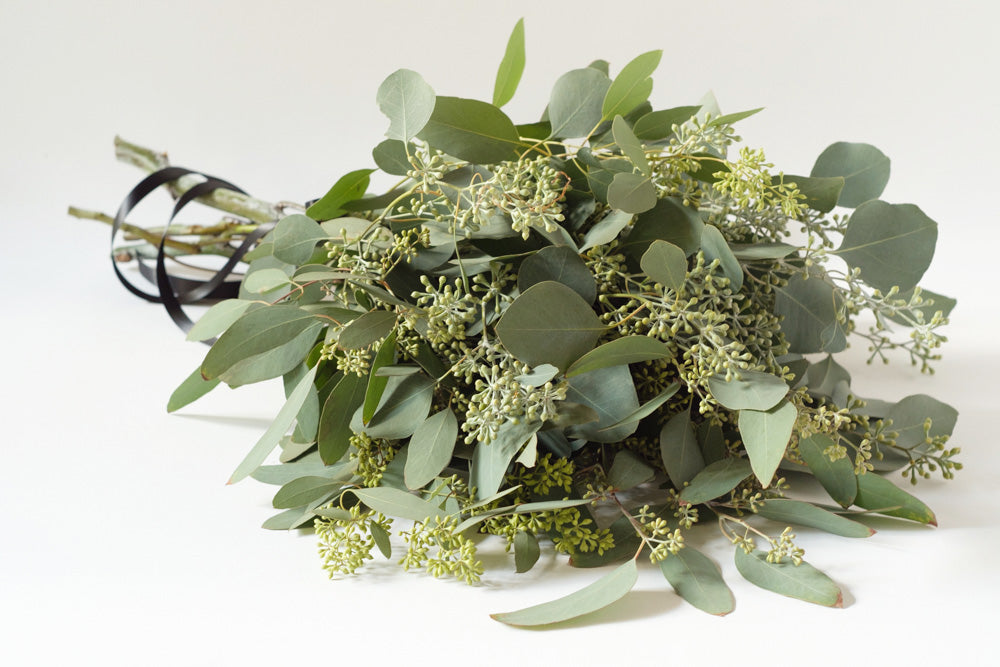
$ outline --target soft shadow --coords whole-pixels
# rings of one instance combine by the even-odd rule
[[[585,628],[601,625],[618,624],[636,620],[647,619],[666,614],[684,604],[680,597],[667,590],[661,591],[637,591],[633,590],[621,599],[603,608],[580,617],[544,626],[519,628],[526,630],[541,631],[571,628]]]
[[[211,415],[189,414],[176,414],[175,417],[182,419],[204,422],[233,425],[262,430],[266,430],[272,423],[273,419],[260,418],[256,417],[231,417]]]
[[[838,583],[842,596],[842,608],[846,609],[854,605],[856,601],[856,599],[853,595],[848,588],[839,583]]]

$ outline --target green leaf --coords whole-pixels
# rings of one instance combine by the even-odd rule
[[[490,164],[515,158],[521,147],[518,132],[510,119],[498,108],[482,101],[452,97],[438,96],[433,114],[418,136],[433,147],[460,159],[476,164]]]
[[[629,450],[621,450],[616,454],[611,467],[608,472],[608,482],[615,490],[620,491],[631,489],[652,479],[656,473],[653,469]]]
[[[912,289],[920,280],[933,258],[937,237],[937,224],[913,204],[889,204],[877,199],[860,205],[849,219],[842,243],[836,252],[851,268],[860,268],[862,280],[885,293],[894,285],[903,291]]]
[[[727,382],[722,374],[709,378],[708,383],[713,398],[725,407],[734,410],[767,410],[778,404],[785,396],[790,389],[784,380],[774,375],[760,371],[740,370],[738,376]]]
[[[507,308],[496,327],[496,333],[505,348],[519,360],[531,366],[548,363],[564,369],[593,348],[597,340],[606,328],[588,304],[570,287],[553,281],[543,281],[532,286],[516,298]]]
[[[725,435],[720,425],[712,423],[706,420],[697,428],[697,434],[701,451],[706,464],[711,464],[722,460],[728,456],[728,448]]]
[[[410,441],[409,450],[404,473],[404,479],[407,487],[413,489],[422,488],[439,474],[450,461],[458,435],[458,422],[453,412],[446,408],[426,419],[415,431]]]
[[[351,429],[357,432],[363,431],[372,438],[399,439],[409,437],[426,418],[433,398],[434,381],[423,374],[415,374],[406,376],[390,377],[374,415],[368,424],[361,422],[361,411],[357,409],[351,423]]]
[[[690,485],[682,490],[679,498],[684,502],[694,505],[700,504],[719,497],[732,491],[736,486],[753,473],[749,460],[738,458],[727,458],[709,465],[692,479]]]
[[[640,267],[647,276],[656,282],[675,291],[680,291],[686,281],[687,267],[686,255],[682,249],[675,245],[666,241],[654,240],[643,254],[640,260]]]
[[[167,412],[172,413],[182,408],[208,393],[220,383],[219,379],[205,380],[202,376],[200,367],[194,370],[174,391],[169,398],[167,406]]]
[[[629,560],[610,573],[581,590],[553,601],[512,612],[491,614],[492,618],[505,624],[522,627],[546,625],[579,617],[602,608],[620,599],[633,588],[637,580],[638,574],[635,560]]]
[[[616,173],[613,178],[608,188],[608,204],[612,207],[629,213],[638,214],[654,208],[657,202],[656,190],[649,176],[631,173]]]
[[[368,187],[373,169],[361,169],[350,172],[339,179],[322,198],[306,210],[306,215],[314,220],[319,221],[334,219],[343,215],[346,211],[343,207],[346,203],[357,199],[364,195]]]
[[[837,353],[847,348],[846,333],[836,316],[842,300],[832,285],[817,275],[807,279],[796,273],[784,287],[775,287],[775,313],[783,317],[781,328],[790,346],[789,352],[805,354],[819,352]]]
[[[390,119],[390,126],[386,133],[387,138],[407,142],[415,136],[425,127],[435,108],[436,97],[434,91],[417,72],[406,69],[401,69],[388,76],[379,87],[376,98],[379,109]]]
[[[307,459],[294,462],[275,465],[262,465],[250,474],[253,479],[266,484],[284,485],[296,479],[304,477],[323,477],[331,480],[348,481],[356,469],[356,461],[349,461],[329,466],[320,461],[307,457]]]
[[[318,391],[314,383],[296,417],[296,424],[292,439],[309,448],[315,442],[320,414]],[[288,398],[301,379],[311,368],[304,362],[283,376],[283,387],[286,399]],[[291,453],[286,447],[283,454]]]
[[[810,174],[814,177],[844,177],[844,186],[838,200],[840,206],[852,208],[880,196],[890,177],[890,159],[875,147],[864,143],[837,142],[825,149],[818,158]]]
[[[832,462],[823,451],[834,445],[833,439],[824,434],[815,434],[799,441],[798,446],[800,456],[832,499],[844,507],[848,507],[854,503],[858,488],[853,466],[848,458],[843,458]]]
[[[674,395],[675,395],[681,386],[677,381],[668,386],[659,394],[610,426],[602,428],[601,431],[610,431],[617,428],[631,424],[636,424],[643,419],[651,415],[661,406]]]
[[[249,311],[229,327],[209,351],[202,365],[202,375],[207,379],[220,379],[233,387],[282,376],[302,362],[313,346],[317,335],[323,327],[322,321],[306,311],[290,305],[276,305]]]
[[[378,144],[372,151],[372,157],[378,168],[387,174],[405,176],[413,168],[409,160],[404,142],[393,139],[386,139]]]
[[[389,335],[395,325],[398,317],[394,311],[374,310],[364,314],[348,323],[339,335],[338,344],[342,349],[357,349],[367,347],[376,341]]]
[[[602,104],[602,119],[610,120],[617,114],[624,115],[648,99],[653,87],[651,76],[659,64],[663,51],[655,50],[640,55],[627,64],[613,81],[607,91]]]
[[[304,264],[311,258],[318,243],[327,240],[328,236],[316,221],[308,216],[300,214],[294,214],[282,218],[271,233],[271,239],[274,245],[273,253],[276,258],[289,264],[298,265]]]
[[[202,341],[219,335],[241,317],[254,302],[240,299],[225,299],[215,304],[204,313],[189,331],[186,338],[189,341]]]
[[[761,516],[785,524],[796,524],[816,528],[834,534],[846,537],[859,538],[865,538],[875,534],[874,530],[862,524],[843,517],[806,502],[788,499],[768,499],[756,512]]]
[[[649,360],[670,358],[672,354],[669,347],[664,343],[651,337],[639,335],[633,335],[614,339],[592,350],[581,357],[567,369],[566,376],[571,377],[602,368],[617,366]]]
[[[765,411],[761,410],[745,409],[740,410],[738,420],[739,430],[753,470],[757,478],[765,488],[769,485],[785,453],[797,415],[795,405],[783,400],[779,405]]]
[[[492,103],[497,107],[502,107],[513,97],[521,78],[525,65],[525,40],[523,18],[518,20],[509,38],[504,55],[498,70],[495,82]]]
[[[470,476],[470,485],[476,488],[476,499],[482,499],[497,493],[510,463],[524,444],[533,437],[542,424],[538,422],[530,422],[524,420],[519,423],[507,422],[500,427],[494,440],[489,444],[477,443],[472,457]]]
[[[349,489],[344,493],[352,493],[366,506],[387,516],[416,521],[422,521],[429,518],[440,517],[444,518],[445,514],[436,504],[422,499],[408,492],[393,488],[383,487]]]
[[[534,368],[529,372],[523,375],[517,376],[515,379],[521,384],[528,387],[539,387],[552,380],[555,376],[559,374],[559,369],[549,364],[543,364]]]
[[[588,67],[567,72],[556,81],[552,91],[548,107],[549,120],[552,127],[551,138],[565,138],[586,137],[598,126],[602,119],[602,103],[612,83],[607,75],[596,69]]]
[[[277,509],[287,509],[301,507],[332,493],[343,486],[343,482],[324,477],[314,476],[305,476],[291,481],[282,486],[273,498],[273,507]]]
[[[939,294],[926,289],[920,288],[920,296],[925,300],[925,304],[914,308],[922,313],[925,322],[930,322],[936,312],[940,311],[943,317],[948,317],[957,303],[956,299]],[[897,315],[885,315],[887,319],[905,326],[913,326],[898,313]],[[897,298],[909,302],[912,297],[914,290],[907,290],[897,294]]]
[[[653,208],[638,216],[632,229],[621,245],[622,250],[637,261],[648,248],[652,241],[658,239],[670,242],[679,247],[689,256],[701,249],[701,239],[704,226],[697,211],[682,204],[680,200],[668,197],[658,200]]]
[[[651,169],[642,144],[622,116],[616,115],[612,123],[612,132],[615,142],[627,158],[646,176],[651,176]]]
[[[277,444],[280,439],[288,430],[313,387],[313,383],[318,367],[313,367],[302,379],[292,392],[268,428],[233,473],[227,483],[231,484],[239,481],[247,476],[261,465]]]
[[[577,375],[569,379],[569,388],[567,392],[567,401],[578,403],[591,408],[596,412],[599,418],[597,422],[578,425],[573,427],[571,437],[585,438],[590,441],[608,443],[619,442],[636,431],[639,421],[628,421],[613,429],[606,428],[617,424],[635,412],[639,404],[633,380],[627,364],[594,370]]]
[[[619,234],[631,221],[634,216],[623,211],[611,210],[608,215],[599,221],[585,234],[580,248],[581,252],[596,246],[605,245],[618,238]]]
[[[349,449],[350,439],[354,434],[350,424],[352,415],[364,401],[367,384],[364,378],[352,373],[345,373],[326,399],[321,413],[317,437],[319,452],[324,463],[333,464],[340,460]]]
[[[866,509],[885,515],[908,519],[922,523],[937,526],[937,521],[934,512],[925,504],[915,497],[899,488],[888,480],[870,472],[865,474],[857,476],[858,490],[855,504]]]
[[[262,268],[247,274],[243,281],[241,288],[244,292],[255,294],[261,294],[266,293],[289,284],[289,279],[288,275],[284,270],[277,268]]]
[[[763,110],[763,107],[755,109],[727,114],[714,118],[708,123],[708,127],[713,128],[725,125],[731,125],[739,121],[752,116]]]
[[[368,529],[376,545],[385,558],[391,558],[391,544],[389,534],[382,526],[375,522],[368,522]]]
[[[516,572],[521,573],[529,571],[537,561],[540,555],[540,549],[537,540],[533,534],[524,530],[516,532],[514,539],[515,562]]]
[[[832,355],[828,355],[825,359],[810,365],[805,373],[805,385],[810,393],[817,394],[832,398],[839,392],[844,383],[850,386],[851,378],[847,370],[835,361]]]
[[[824,213],[832,211],[836,206],[845,185],[845,180],[842,176],[828,177],[810,177],[790,175],[783,175],[783,183],[794,183],[802,194],[806,196],[805,203],[812,209]]]
[[[666,139],[674,134],[673,127],[682,125],[696,115],[701,106],[683,106],[669,109],[651,112],[639,118],[633,128],[635,134],[640,140],[653,141]]]
[[[578,551],[569,558],[570,567],[581,568],[589,568],[600,567],[633,558],[638,550],[641,542],[627,516],[620,516],[609,528],[614,544],[611,549],[606,549],[602,554],[594,550],[587,552]]]
[[[781,259],[796,251],[798,248],[792,245],[781,243],[752,243],[750,244],[730,244],[730,248],[734,256],[738,259],[747,261]]]
[[[686,546],[676,553],[659,562],[661,571],[676,593],[693,606],[708,613],[721,616],[732,612],[734,608],[733,594],[724,581],[718,566],[709,558],[692,547]]]
[[[518,271],[517,282],[520,291],[524,292],[533,285],[546,281],[555,281],[570,288],[589,304],[593,303],[597,295],[597,285],[592,273],[585,263],[573,249],[563,245],[553,245],[544,247],[523,261]]]
[[[393,331],[383,341],[370,367],[365,397],[363,402],[362,421],[367,424],[373,417],[387,384],[389,376],[394,373],[384,374],[380,372],[391,367],[395,357],[396,343],[396,335]],[[412,372],[418,372],[419,368],[411,366],[407,373],[402,373],[398,375],[406,375]]]
[[[926,437],[951,436],[957,421],[958,412],[951,406],[927,395],[919,394],[905,397],[891,407],[886,417],[892,420],[891,429],[899,434],[895,441],[897,446],[909,449],[925,444]],[[931,419],[932,423],[929,431],[925,436],[924,425],[926,419]]]
[[[730,288],[737,293],[743,286],[743,272],[742,268],[719,229],[713,225],[706,225],[703,231],[701,242],[706,260],[711,261],[718,259],[720,263],[720,268],[724,276],[730,279]]]
[[[842,591],[828,576],[804,561],[798,566],[788,563],[767,563],[766,558],[767,554],[759,550],[747,555],[740,547],[735,552],[735,560],[738,571],[748,581],[762,588],[787,596],[830,607],[843,607]]]
[[[675,488],[683,489],[685,484],[693,479],[706,467],[704,459],[695,434],[688,409],[677,413],[666,422],[659,434],[659,444],[661,456],[666,472]]]
[[[296,508],[283,511],[269,518],[263,523],[261,527],[268,530],[292,530],[315,516],[314,512],[309,510],[303,512],[302,508]]]

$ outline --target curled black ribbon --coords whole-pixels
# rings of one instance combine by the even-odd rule
[[[167,167],[152,173],[136,185],[123,201],[116,214],[111,230],[112,264],[115,274],[126,289],[146,301],[162,304],[175,324],[186,333],[195,325],[183,310],[182,304],[192,304],[207,300],[231,298],[238,296],[239,284],[225,280],[255,243],[272,228],[272,224],[263,224],[246,236],[227,261],[210,279],[203,281],[171,277],[167,271],[165,246],[170,226],[179,212],[194,199],[211,193],[218,189],[227,189],[246,195],[244,190],[227,181],[181,167]],[[127,216],[139,202],[160,186],[190,174],[202,176],[205,180],[183,193],[177,200],[158,244],[155,267],[150,267],[142,262],[140,257],[136,256],[141,274],[157,286],[157,294],[145,292],[127,279],[117,266],[114,250],[114,240]],[[213,340],[202,341],[210,345]]]

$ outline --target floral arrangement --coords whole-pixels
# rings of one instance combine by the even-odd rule
[[[402,68],[383,81],[376,100],[390,127],[371,155],[379,170],[400,180],[384,194],[368,193],[372,168],[351,171],[308,207],[263,203],[216,179],[199,191],[200,176],[159,171],[176,196],[193,198],[234,214],[213,227],[144,229],[113,221],[134,243],[116,247],[116,256],[174,258],[211,252],[249,263],[238,293],[214,304],[187,333],[190,340],[213,341],[203,363],[172,395],[169,408],[176,411],[222,382],[232,387],[282,377],[288,401],[231,477],[277,485],[270,529],[315,528],[322,565],[332,575],[357,572],[378,553],[409,568],[474,583],[484,574],[476,546],[485,534],[504,539],[518,573],[532,569],[542,549],[561,551],[575,567],[616,566],[570,597],[493,617],[514,626],[544,625],[586,614],[623,597],[636,582],[639,559],[652,560],[679,596],[708,613],[727,614],[735,603],[716,563],[685,542],[686,533],[710,523],[731,543],[738,573],[760,587],[819,604],[841,606],[838,584],[805,561],[792,526],[868,538],[867,512],[935,525],[933,511],[880,473],[899,471],[911,481],[961,468],[947,444],[958,413],[923,393],[891,402],[855,396],[848,371],[833,357],[853,340],[867,344],[873,360],[896,354],[930,373],[953,300],[917,286],[933,256],[938,225],[915,206],[878,200],[889,176],[889,158],[867,143],[836,143],[821,153],[808,177],[776,172],[761,150],[740,145],[733,125],[760,110],[721,115],[714,101],[654,111],[648,100],[661,52],[642,53],[613,76],[603,60],[558,77],[540,121],[517,125],[501,110],[517,89],[525,61],[523,24],[517,23],[500,66],[491,102],[438,95],[417,73]],[[119,155],[151,171],[163,170],[165,157],[120,140]],[[185,303],[179,281],[160,271],[161,300]],[[826,492],[826,504],[798,499],[796,489]],[[282,463],[266,464],[276,448]]]

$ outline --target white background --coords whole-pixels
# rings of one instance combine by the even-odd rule
[[[0,663],[7,665],[353,664],[353,660],[421,663],[442,652],[449,662],[548,664],[655,661],[665,664],[707,664],[764,659],[787,663],[988,664],[992,644],[1000,537],[994,499],[1000,467],[995,434],[997,379],[995,275],[1000,94],[995,2],[469,2],[85,2],[0,2],[0,269],[5,295],[0,314],[4,378],[0,471]],[[760,591],[738,577],[726,544],[709,546],[736,594],[737,610],[725,619],[704,615],[673,596],[656,568],[643,567],[636,591],[606,611],[554,632],[514,630],[490,620],[487,613],[519,608],[576,590],[597,577],[545,555],[532,573],[517,577],[495,541],[482,543],[488,574],[478,587],[434,580],[377,560],[364,575],[330,582],[319,567],[313,537],[261,531],[273,490],[250,480],[227,488],[226,478],[281,405],[277,385],[218,391],[174,417],[164,414],[167,395],[199,362],[205,348],[185,341],[162,311],[127,294],[110,273],[105,226],[66,217],[69,203],[110,212],[142,174],[113,158],[113,135],[169,151],[174,162],[227,178],[266,200],[318,197],[344,172],[372,165],[369,152],[387,127],[373,100],[381,79],[401,66],[419,71],[438,93],[488,99],[509,30],[520,15],[526,18],[528,65],[519,92],[507,110],[518,123],[536,120],[558,75],[602,57],[615,71],[639,52],[664,49],[652,99],[657,108],[695,103],[711,88],[726,112],[766,105],[766,111],[740,124],[744,138],[789,173],[807,173],[821,149],[836,140],[873,142],[893,159],[887,201],[916,203],[941,224],[938,252],[924,285],[960,298],[938,375],[924,378],[904,363],[867,368],[862,349],[847,352],[859,393],[892,399],[924,391],[956,405],[961,414],[954,438],[967,468],[953,482],[930,481],[916,490],[938,513],[937,530],[884,521],[870,540],[847,540],[799,530],[808,558],[847,590],[847,608],[828,610]]]

